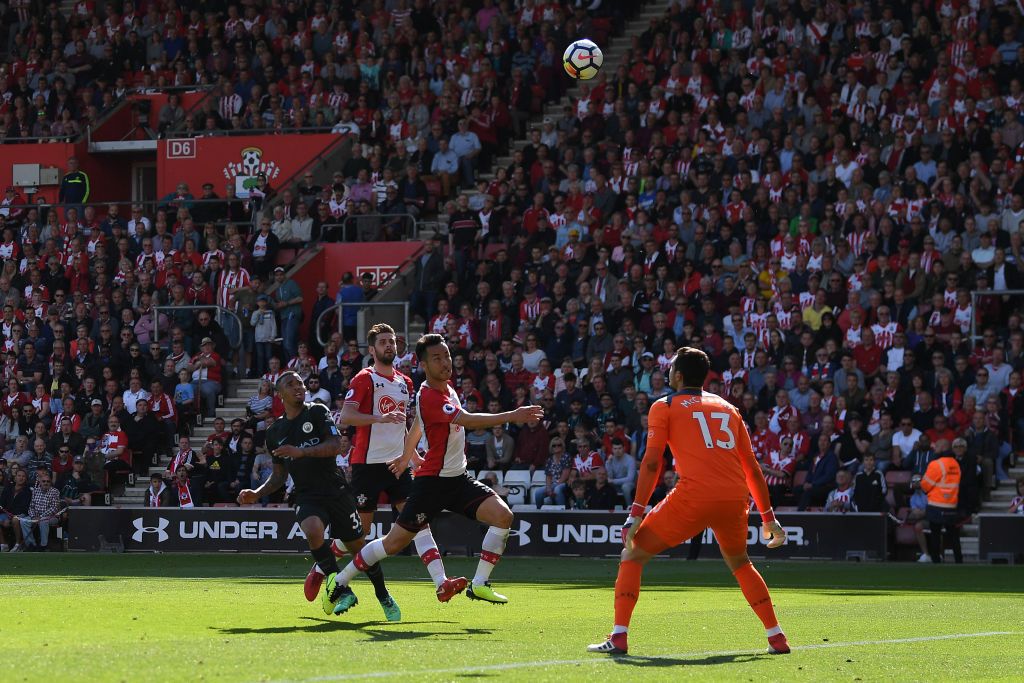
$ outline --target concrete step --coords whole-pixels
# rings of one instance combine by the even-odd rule
[[[979,539],[976,537],[961,536],[961,546],[965,559],[977,560],[979,549]],[[947,562],[953,562],[953,556],[952,551],[946,551],[946,555],[943,559]]]

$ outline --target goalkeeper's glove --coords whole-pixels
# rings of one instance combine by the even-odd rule
[[[771,549],[784,545],[787,541],[786,531],[776,519],[773,511],[770,507],[767,511],[762,512],[762,534],[765,539],[769,539],[766,546]]]
[[[629,515],[622,528],[622,538],[624,547],[628,550],[632,550],[633,546],[633,538],[645,513],[646,507],[637,503],[633,503],[630,509]]]

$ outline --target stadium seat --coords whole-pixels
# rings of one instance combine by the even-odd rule
[[[913,524],[901,524],[896,528],[895,539],[897,545],[917,546],[917,539]]]
[[[543,470],[537,470],[533,472],[531,482],[533,486],[542,486],[546,485],[546,472]]]
[[[798,512],[798,506],[781,506],[773,509],[778,513],[782,513],[787,512],[785,513]]]
[[[232,508],[239,507],[237,503],[225,502],[220,502],[213,505],[213,507],[218,508]]]
[[[566,509],[565,506],[556,505],[552,504],[546,504],[541,506],[540,510],[545,511],[563,511]]]
[[[531,477],[529,472],[525,470],[511,470],[504,475],[504,481],[499,480],[499,483],[503,483],[505,486],[520,485],[524,487],[524,490],[529,488],[531,484]]]
[[[526,503],[527,497],[527,488],[520,484],[506,487],[508,490],[507,501],[510,506],[522,505]]]
[[[532,512],[536,512],[536,507],[531,504],[520,503],[518,504],[509,505],[513,513]]]

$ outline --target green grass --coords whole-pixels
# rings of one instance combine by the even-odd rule
[[[423,566],[413,558],[388,559],[384,567],[405,619],[399,624],[387,624],[365,578],[353,584],[362,602],[347,615],[328,617],[302,597],[302,582],[310,562],[301,556],[6,554],[0,557],[0,681],[292,681],[357,679],[376,672],[383,680],[472,680],[573,681],[609,677],[630,681],[694,679],[762,681],[787,680],[1022,680],[1024,670],[1024,572],[1014,567],[759,562],[795,653],[785,657],[763,656],[764,632],[721,562],[656,561],[648,568],[630,639],[631,657],[615,660],[585,653],[585,644],[598,641],[610,630],[614,561],[565,559],[508,559],[495,570],[495,586],[512,600],[505,608],[470,601],[461,595],[447,605],[437,604]],[[475,561],[447,557],[448,575],[472,575]],[[883,641],[1004,631],[1010,634],[892,643]]]

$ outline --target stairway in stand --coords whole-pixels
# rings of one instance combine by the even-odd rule
[[[227,427],[230,428],[230,422],[235,418],[245,418],[245,408],[250,398],[258,392],[259,380],[234,380],[229,386],[230,393],[224,398],[224,406],[217,409],[216,416],[224,419]],[[145,491],[149,484],[148,475],[154,473],[163,473],[169,464],[168,458],[161,458],[159,466],[151,466],[146,477],[138,477],[135,484],[126,488],[122,495],[116,496],[112,499],[112,505],[144,505]],[[205,420],[203,426],[193,428],[192,444],[193,448],[201,447],[206,441],[207,437],[213,433],[213,418]],[[175,443],[175,452],[177,447]]]
[[[666,0],[655,0],[651,2],[643,2],[642,10],[625,23],[623,34],[611,37],[607,44],[600,45],[604,56],[602,71],[609,75],[614,74],[627,55],[632,46],[633,38],[639,36],[648,29],[652,20],[659,19],[664,16],[669,4]],[[572,103],[579,91],[574,84],[559,100],[545,104],[542,113],[531,118],[527,124],[527,131],[540,127],[544,117],[560,118],[564,106]],[[496,157],[492,165],[493,169],[509,166],[513,162],[512,152],[528,145],[528,139],[524,137],[511,141],[511,148],[506,155]],[[480,179],[491,180],[494,176],[494,172],[477,174]],[[468,188],[461,192],[471,196],[476,193],[476,189]]]

